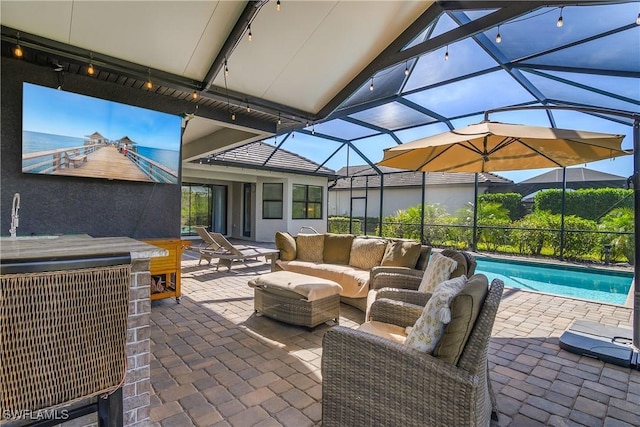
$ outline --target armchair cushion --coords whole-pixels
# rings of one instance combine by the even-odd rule
[[[297,251],[297,260],[321,263],[323,262],[323,253],[325,234],[298,234],[296,239]]]
[[[369,270],[376,266],[380,265],[383,256],[387,245],[386,241],[382,239],[373,239],[357,238],[357,237],[353,240],[350,254],[349,265],[365,270]]]
[[[437,344],[433,352],[434,356],[442,359],[451,364],[456,365],[461,355],[488,293],[488,281],[485,275],[473,275],[467,282],[463,289],[455,296],[451,302],[451,321],[446,327],[443,336]]]
[[[324,240],[323,259],[323,263],[347,265],[349,264],[352,242],[355,236],[348,234],[341,235],[339,234],[326,234]]]
[[[406,340],[405,345],[430,354],[435,348],[443,334],[445,329],[445,324],[448,324],[451,320],[450,304],[453,298],[460,292],[467,282],[466,276],[460,276],[460,277],[444,281],[436,286],[431,297],[425,306],[422,314],[409,333]]]
[[[296,240],[290,234],[286,232],[282,232],[278,231],[275,235],[275,244],[277,249],[280,250],[280,259],[286,261],[290,261],[296,259],[297,252],[296,249]]]
[[[380,265],[385,266],[405,267],[414,268],[420,254],[421,248],[421,244],[413,241],[403,241],[398,240],[394,241],[390,241],[387,245]]]
[[[376,321],[368,321],[359,326],[357,329],[364,332],[370,333],[379,337],[388,339],[395,342],[402,344],[405,342],[406,338],[405,328],[393,324]]]
[[[434,253],[431,258],[417,291],[424,292],[433,292],[436,286],[437,285],[447,280],[451,277],[451,273],[457,268],[457,261],[451,258],[438,253]]]

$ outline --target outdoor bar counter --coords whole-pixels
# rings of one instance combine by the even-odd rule
[[[49,418],[55,417],[60,420],[80,416],[72,425],[94,425],[100,418],[100,425],[143,425],[149,421],[150,387],[150,258],[167,256],[168,250],[127,237],[94,238],[87,235],[0,237],[0,313],[3,324],[0,348],[3,363],[10,367],[0,372],[2,388],[0,407],[14,412],[3,411],[3,422],[8,417],[21,424],[40,412]],[[86,380],[79,380],[80,372],[86,372]],[[109,399],[97,397],[109,394]]]

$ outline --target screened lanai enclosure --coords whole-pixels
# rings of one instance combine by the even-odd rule
[[[631,217],[613,217],[610,231],[629,236],[638,277],[640,185],[638,143],[640,104],[640,2],[608,0],[482,1],[280,1],[276,1],[36,2],[1,1],[3,79],[7,65],[33,75],[46,68],[48,87],[89,92],[89,78],[100,80],[99,96],[107,98],[117,92],[122,99],[183,117],[182,172],[193,162],[215,165],[226,152],[261,141],[273,151],[286,150],[315,163],[316,169],[303,172],[324,178],[339,170],[338,181],[357,176],[366,184],[349,198],[365,204],[365,219],[377,209],[377,233],[384,233],[383,221],[394,179],[387,170],[377,165],[385,149],[483,121],[485,112],[494,110],[489,120],[509,123],[625,135],[621,147],[635,154],[589,163],[585,167],[629,179],[631,196],[621,195],[614,203],[622,205],[633,199]],[[535,170],[527,172],[495,171],[499,178],[474,174],[464,182],[472,191],[472,213],[464,223],[447,222],[447,227],[467,233],[459,239],[474,248],[479,228],[505,230],[505,223],[478,223],[481,196],[488,200],[494,188],[479,196],[478,188],[487,181],[516,182],[547,171]],[[436,187],[431,176],[410,172],[422,189],[408,206],[420,205],[418,238],[426,241],[425,210]],[[261,162],[252,161],[243,166],[249,176],[257,170],[298,172],[296,163],[278,164],[278,155],[267,154]],[[568,240],[585,223],[565,224],[562,218],[553,231]],[[640,344],[640,291],[635,291],[635,347]],[[609,213],[605,208],[594,213],[598,222]],[[352,231],[354,212],[350,207],[346,213]],[[251,196],[252,186],[242,186],[243,195]],[[192,188],[194,206],[200,189]],[[626,221],[634,231],[617,227]]]

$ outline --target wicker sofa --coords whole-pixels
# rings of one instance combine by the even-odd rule
[[[365,311],[368,291],[372,282],[377,279],[378,274],[384,273],[380,277],[389,277],[394,274],[406,274],[416,277],[423,273],[427,265],[431,250],[430,246],[421,245],[417,242],[408,240],[361,237],[349,234],[298,234],[295,238],[286,232],[277,232],[275,238],[276,247],[279,251],[279,259],[274,263],[273,271],[284,270],[331,280],[342,286],[341,301]],[[381,281],[378,286],[384,286]]]

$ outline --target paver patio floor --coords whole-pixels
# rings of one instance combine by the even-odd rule
[[[170,299],[152,302],[151,418],[153,426],[280,426],[297,427],[321,425],[321,396],[322,386],[320,368],[323,334],[332,326],[322,325],[312,331],[254,315],[253,290],[246,285],[250,278],[269,271],[269,265],[256,261],[234,264],[232,272],[219,271],[190,259],[187,252],[183,261],[181,305]],[[640,371],[623,368],[563,351],[558,346],[559,335],[577,319],[589,319],[609,325],[631,327],[632,309],[624,307],[589,302],[505,288],[490,345],[491,378],[498,398],[500,417],[495,426],[640,426]],[[341,325],[356,326],[364,320],[364,314],[353,307],[341,304]]]

